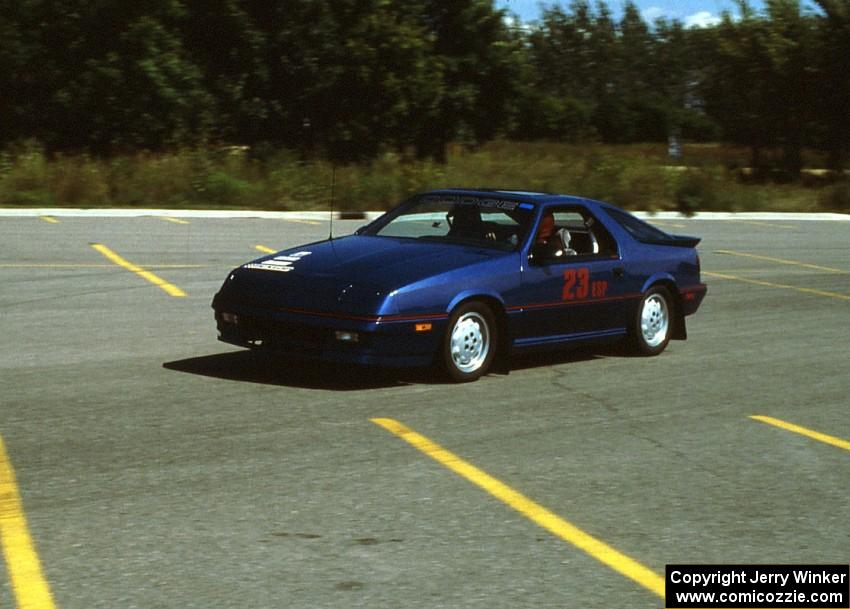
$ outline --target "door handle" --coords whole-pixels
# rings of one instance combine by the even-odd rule
[[[613,276],[616,278],[620,278],[624,277],[625,272],[623,267],[617,266],[612,269]]]

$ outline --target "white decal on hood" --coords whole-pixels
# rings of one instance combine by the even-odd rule
[[[293,264],[312,253],[309,251],[302,251],[291,254],[276,256],[258,263],[250,263],[242,266],[244,268],[251,269],[268,270],[282,272],[288,272],[294,269]]]

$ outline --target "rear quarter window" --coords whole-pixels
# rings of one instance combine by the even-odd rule
[[[628,213],[615,208],[605,207],[605,212],[635,239],[641,242],[658,244],[673,241],[672,237],[663,231],[651,225]]]

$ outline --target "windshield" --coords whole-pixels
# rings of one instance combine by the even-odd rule
[[[490,197],[444,194],[420,195],[367,228],[362,234],[380,236],[430,240],[494,248],[509,251],[518,249],[529,229],[534,211],[534,205]]]

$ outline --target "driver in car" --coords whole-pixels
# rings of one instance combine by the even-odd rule
[[[569,248],[570,242],[570,233],[566,228],[556,229],[555,222],[555,216],[551,211],[547,211],[540,220],[540,226],[537,227],[537,235],[534,239],[536,249],[547,258],[558,258],[565,255],[575,255],[576,251]]]
[[[571,240],[570,233],[565,228],[557,229],[554,216],[551,211],[547,211],[541,219],[537,234],[535,239],[536,247],[541,252],[547,257],[559,257],[567,255],[576,255],[576,251],[570,248]]]

